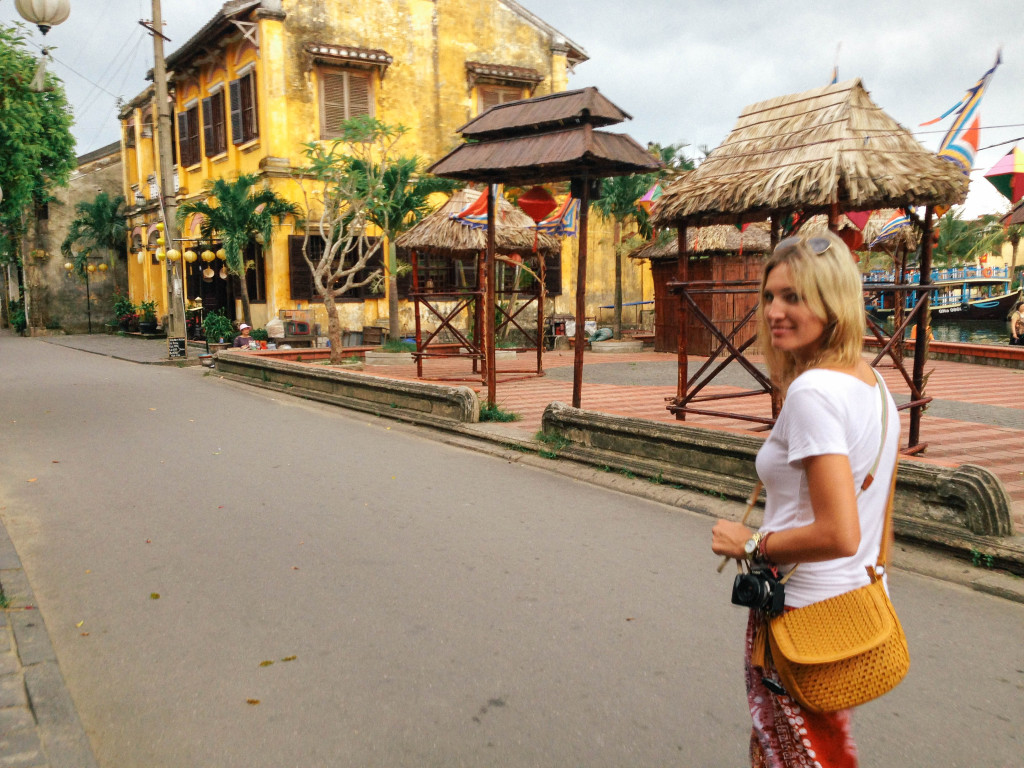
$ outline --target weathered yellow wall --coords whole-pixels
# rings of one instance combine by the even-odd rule
[[[360,0],[343,4],[318,0],[284,0],[285,19],[259,17],[259,52],[236,33],[227,34],[228,43],[214,60],[198,64],[175,83],[175,110],[205,97],[219,85],[225,88],[250,62],[255,62],[259,116],[259,138],[249,144],[233,145],[229,132],[227,152],[187,169],[178,167],[181,200],[203,195],[205,180],[260,172],[278,194],[301,205],[304,199],[292,171],[302,164],[302,145],[320,136],[317,69],[304,48],[309,42],[383,49],[395,58],[385,72],[373,72],[375,117],[389,125],[403,125],[410,130],[398,145],[399,152],[432,162],[461,142],[455,130],[476,115],[477,93],[466,75],[467,60],[534,68],[545,77],[533,92],[533,96],[566,89],[568,75],[566,54],[549,33],[500,2],[477,0]],[[611,312],[596,307],[612,303],[614,267],[610,224],[595,216],[591,221],[587,313],[610,323]],[[265,250],[268,303],[252,305],[253,321],[258,328],[281,310],[298,307],[290,297],[287,236],[296,232],[292,221],[279,228]],[[136,150],[125,150],[125,196],[131,201],[131,184],[138,184],[148,199],[147,175],[156,170],[156,130],[152,139],[142,138],[140,125],[146,98],[135,99]],[[138,264],[133,255],[128,259],[132,299],[154,298],[165,313],[166,281],[164,268]],[[339,303],[343,327],[355,329],[381,321],[388,311],[384,295],[379,300]],[[549,302],[549,311],[572,313],[575,305],[576,245],[570,238],[563,248],[563,294]],[[623,256],[624,302],[653,297],[649,272]],[[131,227],[157,221],[156,206],[149,202],[130,212]],[[400,312],[404,329],[413,328],[412,306],[403,301]],[[322,305],[315,305],[320,323],[327,327]],[[217,48],[204,45],[203,55]],[[629,324],[635,312],[623,315]]]

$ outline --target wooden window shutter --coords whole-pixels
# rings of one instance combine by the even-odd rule
[[[369,73],[353,72],[348,72],[348,118],[372,114],[370,78]]]
[[[241,102],[243,131],[247,141],[257,138],[259,134],[258,112],[255,74],[251,72],[241,80]]]
[[[321,107],[321,133],[323,138],[332,138],[338,135],[341,123],[346,119],[346,73],[342,71],[321,70],[320,74],[322,102]]]
[[[480,112],[482,113],[493,107],[502,104],[502,91],[494,88],[481,88],[480,99]]]
[[[225,112],[225,98],[224,91],[222,90],[211,97],[212,102],[214,137],[214,144],[215,154],[220,154],[226,151],[227,147],[227,124]]]
[[[234,80],[229,83],[230,117],[232,143],[237,145],[246,141],[243,125],[242,96],[242,80]]]
[[[187,111],[188,125],[188,129],[186,145],[189,149],[189,158],[187,162],[183,160],[183,165],[190,166],[200,163],[201,157],[199,106],[194,106]]]
[[[203,141],[205,150],[205,154],[208,158],[216,153],[213,145],[214,139],[212,97],[202,98]]]
[[[290,296],[292,300],[322,301],[322,297],[314,290],[312,272],[303,255],[303,243],[304,237],[300,235],[290,235],[288,239]],[[320,259],[323,253],[324,245],[323,239],[317,235],[310,235],[308,246],[311,260],[315,263]]]

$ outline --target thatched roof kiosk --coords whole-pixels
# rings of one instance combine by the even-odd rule
[[[400,248],[447,256],[462,255],[478,255],[487,249],[487,231],[466,226],[450,217],[461,212],[478,199],[482,192],[466,188],[454,192],[447,202],[396,239],[396,245]],[[502,254],[527,253],[534,249],[534,222],[522,211],[501,196],[497,202],[495,236],[495,251]],[[562,247],[557,239],[547,234],[540,234],[537,238],[537,251],[547,253],[559,253]]]
[[[817,214],[827,215],[833,229],[842,212],[928,205],[923,223],[922,275],[930,270],[931,206],[959,204],[966,196],[968,179],[959,168],[923,148],[910,133],[871,101],[859,78],[753,104],[743,110],[733,131],[696,170],[668,184],[651,217],[655,226],[676,226],[682,233],[689,226],[772,220],[772,241],[777,242],[783,220],[797,211],[805,218]],[[675,404],[669,408],[683,419],[692,395],[688,395],[686,323],[680,323],[680,385]],[[918,405],[923,397],[925,351],[923,347],[927,309],[918,318],[921,348],[915,358],[911,401]],[[772,396],[772,416],[776,416],[781,401],[771,384],[744,359],[740,348],[723,345]],[[680,294],[680,312],[693,308],[685,293],[691,289],[687,258],[680,258],[677,290]],[[910,445],[917,445],[920,408],[915,405],[911,421]]]
[[[570,180],[573,197],[580,199],[579,242],[577,265],[576,328],[572,406],[581,407],[589,201],[599,193],[600,178],[649,172],[660,169],[661,163],[629,136],[596,129],[631,118],[592,87],[511,102],[493,107],[458,130],[466,141],[428,169],[437,176],[488,183],[488,220],[494,221],[494,185],[501,183],[528,185]],[[495,404],[494,354],[493,333],[488,333],[486,355],[488,404]],[[493,279],[488,279],[486,322],[493,316]],[[493,243],[488,243],[488,273],[493,269]]]
[[[694,256],[690,263],[691,278],[699,280],[732,281],[759,272],[765,254],[770,251],[770,232],[766,223],[751,224],[743,231],[732,225],[713,225],[687,229],[687,251]],[[659,352],[675,352],[678,346],[679,328],[678,300],[670,294],[668,285],[676,279],[679,251],[677,238],[664,231],[656,239],[637,248],[629,254],[630,259],[650,259],[654,293],[654,349]],[[714,294],[705,293],[695,297],[697,304],[717,326],[725,325],[746,314],[756,303],[756,297],[749,293]],[[711,333],[689,312],[687,335],[690,354],[710,355],[717,344]],[[754,330],[750,328],[740,332],[737,343],[745,342]]]
[[[486,231],[468,226],[452,218],[480,199],[481,191],[462,189],[454,192],[446,203],[396,239],[396,247],[410,251],[413,270],[411,297],[414,303],[417,350],[415,354],[418,376],[424,379],[423,364],[425,357],[467,357],[473,360],[474,374],[485,353],[481,331],[485,312],[482,289],[486,281],[483,269],[488,237]],[[538,302],[537,325],[534,336],[538,367],[532,373],[542,373],[543,331],[543,290],[547,263],[560,255],[561,245],[558,239],[547,234],[535,234],[533,219],[502,197],[498,197],[495,211],[494,251],[498,259],[514,255],[538,277],[530,289],[498,292],[508,294],[509,304],[504,325],[518,326],[529,339],[529,335],[516,319],[527,303]],[[441,351],[439,335],[446,330],[457,339],[465,352]],[[439,326],[426,334],[421,326],[421,307],[425,307],[438,320]],[[474,331],[472,338],[454,325],[455,319],[465,311],[472,318]]]

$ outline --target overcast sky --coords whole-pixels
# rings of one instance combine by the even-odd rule
[[[583,48],[590,57],[570,79],[570,87],[596,86],[634,119],[613,129],[629,133],[640,142],[685,143],[713,148],[727,136],[744,105],[829,83],[838,47],[839,79],[860,78],[876,103],[934,150],[951,118],[927,129],[918,125],[945,112],[991,66],[1001,45],[1003,62],[992,79],[981,107],[981,142],[966,215],[1004,211],[1009,204],[979,175],[1012,148],[1016,138],[1024,149],[1024,4],[1019,0],[803,0],[519,0],[525,6]],[[131,99],[145,87],[144,73],[152,66],[152,42],[137,21],[151,16],[149,0],[71,0],[71,17],[48,34],[47,43],[56,47],[54,70],[64,81],[76,116],[77,151],[83,153],[118,140],[115,98]],[[162,3],[169,53],[183,43],[220,9],[220,0],[166,0]],[[0,22],[18,19],[13,0],[0,0]],[[32,41],[42,40],[33,27]]]

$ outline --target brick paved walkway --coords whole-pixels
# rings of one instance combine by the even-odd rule
[[[973,463],[987,468],[999,477],[1010,494],[1016,528],[1024,534],[1024,370],[931,360],[926,369],[930,372],[926,392],[936,400],[922,418],[921,439],[929,446],[919,460],[954,465]],[[586,352],[582,404],[587,410],[659,421],[676,420],[665,408],[666,398],[675,396],[675,355],[662,353],[600,354]],[[538,431],[544,408],[552,401],[572,402],[572,352],[549,352],[544,357],[545,376],[503,381],[516,375],[501,373],[511,368],[521,369],[533,364],[533,356],[520,354],[518,361],[498,361],[497,405],[522,417],[514,426],[528,435]],[[766,395],[719,401],[710,407],[718,410],[764,416],[770,416],[770,403]],[[689,414],[687,424],[748,433],[757,426],[747,421]],[[468,362],[433,359],[424,364],[427,376],[470,375]],[[414,364],[366,367],[365,374],[415,380]],[[883,367],[879,369],[898,402],[907,401],[908,389],[898,370]],[[733,374],[724,378],[740,385],[717,384],[707,389],[709,393],[737,392],[748,387]],[[909,413],[902,413],[902,444],[908,441]],[[478,380],[461,382],[484,395],[486,390]],[[692,357],[690,369],[691,376],[704,359]]]

